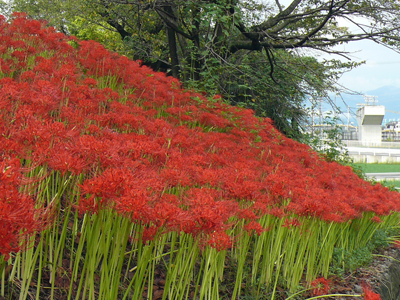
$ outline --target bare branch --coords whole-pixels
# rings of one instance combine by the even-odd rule
[[[281,5],[279,1],[280,0],[275,0],[275,2],[279,9],[279,10],[281,14],[283,10]]]

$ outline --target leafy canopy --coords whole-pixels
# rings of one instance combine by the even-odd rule
[[[327,53],[347,57],[347,53],[335,49],[336,45],[369,38],[397,50],[400,12],[396,1],[335,0],[294,0],[285,4],[279,0],[262,2],[253,0],[207,0],[203,1],[163,0],[142,1],[138,0],[83,0],[52,1],[51,5],[43,0],[14,0],[13,9],[25,11],[35,18],[44,18],[62,31],[86,39],[93,39],[103,43],[107,47],[135,59],[139,59],[155,70],[167,72],[171,75],[182,80],[185,86],[222,94],[233,103],[253,108],[259,115],[271,117],[281,131],[295,137],[299,132],[298,126],[304,121],[305,112],[302,106],[307,97],[327,97],[329,92],[338,92],[342,89],[334,84],[341,74],[357,66],[354,62],[343,63],[337,60],[323,61],[316,59],[317,53]],[[351,32],[339,24],[340,19],[350,21],[358,27],[358,33]]]

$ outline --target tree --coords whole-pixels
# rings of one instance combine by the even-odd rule
[[[181,79],[187,87],[198,87],[223,94],[234,103],[243,103],[256,109],[259,114],[271,117],[280,129],[287,133],[295,131],[304,114],[298,104],[307,96],[325,96],[328,91],[335,91],[337,87],[332,84],[341,73],[357,65],[353,63],[341,63],[337,61],[318,61],[314,58],[316,51],[347,57],[346,53],[334,49],[336,45],[364,39],[370,39],[397,49],[400,14],[397,1],[371,0],[292,0],[287,7],[277,0],[264,4],[254,0],[148,0],[69,0],[60,2],[65,6],[57,8],[67,14],[57,24],[63,28],[72,28],[77,16],[91,23],[116,33],[129,47],[129,55],[135,59],[140,59],[147,65]],[[14,0],[15,7],[29,12],[35,16],[47,16],[55,8],[38,4],[46,0]],[[357,25],[361,33],[352,33],[338,23],[342,18]],[[355,17],[368,21],[364,23],[355,22]],[[259,81],[266,83],[267,90]],[[69,20],[70,24],[63,24]]]
[[[345,64],[337,60],[319,62],[316,58],[307,56],[298,56],[286,51],[277,51],[275,59],[278,67],[274,70],[274,79],[270,76],[271,70],[267,55],[263,52],[254,52],[244,54],[239,58],[238,53],[231,57],[235,59],[230,66],[225,66],[220,78],[222,89],[226,98],[236,105],[240,104],[253,109],[258,116],[268,117],[272,116],[276,126],[287,135],[295,138],[299,138],[301,124],[305,122],[306,110],[304,106],[304,99],[309,98],[317,99],[322,98],[329,98],[327,93],[336,91],[335,84],[343,68],[351,68],[353,64]]]
[[[154,31],[148,30],[148,34],[157,34],[163,27],[167,36],[170,68],[178,67],[188,56],[196,69],[192,75],[197,80],[204,48],[225,59],[240,50],[265,51],[270,60],[270,65],[274,66],[275,50],[280,49],[316,49],[324,52],[345,55],[346,53],[331,49],[336,45],[362,39],[369,39],[392,46],[397,46],[399,26],[399,6],[396,1],[370,0],[293,0],[286,8],[277,1],[264,5],[252,0],[206,0],[202,1],[160,0],[143,1],[139,0],[90,0],[97,13],[124,38],[133,36],[133,32],[144,32],[149,21],[154,23]],[[355,34],[338,25],[338,19],[346,19],[357,25],[362,33]],[[367,24],[358,23],[352,19],[358,17],[368,20]],[[267,15],[261,19],[260,13]]]

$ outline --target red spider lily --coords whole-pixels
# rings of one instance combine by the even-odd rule
[[[285,227],[289,229],[293,227],[297,227],[301,226],[301,224],[297,218],[292,218],[290,219],[285,219],[285,221],[283,225],[281,226],[284,227]]]
[[[328,294],[328,293],[330,289],[328,280],[322,277],[314,280],[311,284],[312,287],[314,287],[313,292],[314,296],[320,296]]]
[[[224,250],[231,248],[233,244],[232,239],[232,238],[227,235],[226,232],[222,231],[215,231],[209,235],[206,241],[206,244],[219,251]]]
[[[142,239],[143,243],[147,243],[149,241],[154,240],[152,239],[156,236],[158,229],[158,227],[153,225],[148,225],[150,226],[144,226],[142,235]]]
[[[185,203],[184,203],[189,209],[192,219],[196,225],[192,232],[193,234],[206,233],[208,234],[223,229],[227,229],[229,226],[228,221],[231,216],[235,215],[239,208],[236,202],[221,200],[218,199],[220,196],[218,191],[204,188],[202,189],[193,188],[189,190]]]
[[[266,213],[280,218],[292,215],[316,217],[328,222],[344,222],[361,217],[368,212],[374,213],[373,222],[400,209],[400,196],[379,184],[373,186],[357,177],[350,169],[333,162],[326,162],[307,146],[285,137],[275,129],[271,119],[257,119],[251,110],[246,110],[206,99],[204,95],[181,89],[178,81],[161,73],[156,73],[136,62],[108,51],[98,43],[67,37],[42,23],[28,19],[22,14],[15,14],[9,23],[0,17],[0,69],[6,78],[0,79],[0,106],[1,154],[32,160],[53,170],[74,175],[84,174],[85,180],[80,188],[82,193],[80,212],[95,212],[103,208],[112,208],[135,221],[169,230],[177,230],[202,236],[217,232],[210,243],[216,245],[216,238],[225,239],[224,231],[232,227],[231,219],[244,218],[248,224],[245,230],[259,234],[262,230],[255,221]],[[98,87],[110,78],[118,85],[116,89]],[[165,197],[169,193],[175,193],[179,203],[166,202]],[[287,220],[286,227],[299,226],[294,220]],[[67,43],[73,40],[77,45],[76,50]],[[46,51],[47,57],[39,56]],[[20,65],[29,61],[29,66]]]
[[[1,224],[0,229],[0,253],[7,261],[11,252],[17,252],[24,246],[25,236],[29,235],[44,228],[45,224],[43,222],[45,215],[43,209],[35,208],[35,204],[32,198],[19,192],[19,188],[22,178],[21,166],[19,159],[4,159],[4,156],[0,162],[0,220]]]
[[[377,216],[375,216],[371,218],[371,221],[374,222],[379,223],[383,221]]]
[[[372,291],[371,287],[368,284],[364,283],[363,283],[362,287],[363,285],[364,299],[367,300],[381,300],[381,296],[378,294]]]
[[[252,221],[245,225],[244,228],[250,235],[253,231],[254,232],[259,236],[260,236],[262,232],[268,231],[268,229],[263,228],[259,223],[255,221]]]

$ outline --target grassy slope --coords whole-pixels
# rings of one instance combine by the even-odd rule
[[[400,164],[375,164],[359,163],[354,164],[359,167],[366,173],[377,173],[396,172],[400,172]]]
[[[378,164],[358,163],[353,164],[355,165],[360,168],[361,168],[364,173],[377,173],[396,172],[400,172],[400,164]],[[383,186],[392,187],[396,187],[400,188],[400,180],[386,180],[381,182]]]
[[[3,179],[10,175],[10,155],[18,161],[24,158],[24,172],[31,169],[27,182],[36,184],[33,194],[38,202],[57,207],[54,225],[42,232],[43,239],[23,253],[12,254],[11,259],[0,267],[0,273],[12,268],[10,289],[27,295],[35,287],[36,299],[52,298],[61,299],[55,293],[62,290],[77,300],[81,294],[91,295],[88,299],[140,299],[146,286],[150,298],[156,299],[156,276],[164,274],[164,284],[157,289],[167,298],[208,299],[250,299],[281,299],[314,282],[324,282],[334,259],[347,271],[343,257],[351,257],[365,249],[377,230],[392,226],[393,220],[398,223],[397,215],[391,216],[391,211],[400,211],[400,196],[378,185],[362,181],[348,168],[324,161],[307,146],[288,139],[275,130],[269,121],[255,118],[251,111],[241,110],[191,92],[179,89],[179,83],[160,73],[155,73],[137,63],[109,53],[96,43],[67,40],[61,35],[41,27],[39,23],[16,16],[12,25],[3,24],[3,32],[2,77],[0,81],[0,99],[2,135],[0,141],[3,146]],[[0,219],[2,223],[15,221],[0,208]],[[10,204],[10,198],[5,191],[2,204]],[[63,272],[54,272],[54,266],[60,266]],[[17,191],[12,200],[19,201]]]

